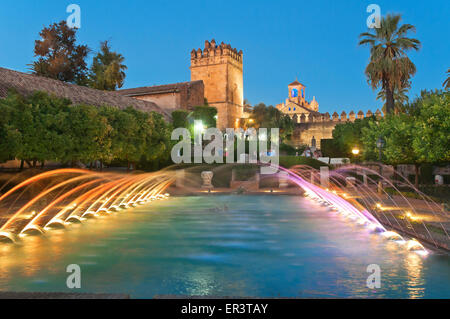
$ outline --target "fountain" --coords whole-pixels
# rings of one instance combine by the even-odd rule
[[[71,223],[80,221],[119,210],[143,204],[155,199],[165,199],[169,195],[164,192],[173,181],[173,176],[162,173],[152,173],[129,175],[114,173],[100,173],[77,169],[60,169],[47,172],[31,177],[12,187],[0,197],[1,215],[4,221],[0,228],[0,239],[15,242],[18,237],[38,233],[43,233],[53,228],[65,227]],[[41,182],[46,186],[36,194],[32,193],[36,187],[40,187]],[[11,179],[3,188],[7,188],[12,181]]]
[[[234,166],[227,164],[206,170],[200,165],[183,170],[166,169],[158,172],[137,174],[101,173],[77,169],[62,169],[45,172],[28,178],[14,186],[12,179],[1,188],[8,190],[0,196],[0,205],[2,220],[0,227],[0,240],[14,242],[24,236],[41,234],[54,229],[64,228],[74,223],[79,223],[91,218],[103,216],[150,202],[167,198],[166,189],[173,184],[184,193],[206,188],[210,193],[212,188],[212,177]],[[337,212],[356,223],[400,244],[405,244],[406,248],[425,256],[428,252],[418,239],[437,248],[448,248],[449,234],[440,221],[439,231],[447,238],[439,238],[424,221],[414,219],[418,214],[406,198],[402,197],[410,210],[404,219],[392,212],[403,208],[392,196],[392,207],[386,209],[380,203],[382,199],[376,188],[368,185],[377,185],[377,181],[368,176],[374,176],[395,188],[392,182],[368,168],[352,165],[331,171],[322,168],[319,172],[308,166],[297,166],[290,169],[279,167],[281,171],[278,178],[280,190],[288,188],[288,182],[293,183],[304,191],[305,196],[332,210]],[[437,212],[431,208],[439,207],[423,194],[424,199],[435,216],[444,216],[446,212]],[[351,175],[357,170],[364,172],[362,182]],[[202,178],[195,183],[193,176],[198,174]],[[348,182],[348,177],[352,177],[352,183]],[[320,179],[312,178],[319,175]],[[407,240],[404,235],[412,239]]]
[[[227,164],[223,165],[182,165],[151,173],[133,173],[99,172],[76,169],[60,169],[26,177],[16,175],[0,188],[0,237],[5,243],[0,244],[0,265],[6,289],[54,291],[60,287],[60,276],[68,264],[77,263],[82,267],[86,291],[126,292],[130,281],[123,269],[130,269],[141,284],[132,290],[135,297],[151,297],[156,294],[243,295],[271,296],[274,286],[265,278],[274,277],[284,296],[305,296],[318,296],[307,291],[320,291],[320,296],[370,297],[374,294],[360,286],[356,292],[350,288],[366,282],[364,271],[369,263],[379,264],[386,279],[381,296],[403,297],[446,296],[439,283],[450,283],[450,278],[424,283],[425,278],[440,276],[447,271],[447,261],[439,254],[446,241],[446,229],[437,227],[442,220],[435,220],[432,228],[414,203],[402,199],[400,191],[395,197],[386,188],[378,195],[377,182],[391,183],[369,169],[351,165],[332,170],[317,170],[307,166],[298,166],[287,169],[279,167],[280,172],[272,175],[258,174],[259,165]],[[230,187],[236,174],[241,181],[249,181],[258,186],[241,193]],[[431,199],[426,201],[432,216],[444,218],[445,214]],[[408,281],[413,290],[404,290],[405,277]],[[242,290],[236,291],[235,281],[243,283]],[[359,178],[354,174],[357,169],[366,178]],[[99,275],[106,267],[109,271],[104,275]],[[336,269],[342,271],[336,281]],[[305,283],[304,275],[311,279]],[[316,285],[319,281],[327,286]]]

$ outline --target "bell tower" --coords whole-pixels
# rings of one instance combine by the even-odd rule
[[[297,80],[296,80],[288,85],[289,93],[289,100],[300,105],[304,105],[306,101],[305,98],[306,93],[305,92],[306,87]]]
[[[216,107],[218,111],[217,126],[219,129],[232,128],[237,127],[239,120],[242,116],[243,112],[243,54],[242,50],[238,51],[229,45],[222,42],[219,46],[214,39],[210,42],[206,39],[204,49],[191,50],[191,81],[203,80],[204,86],[204,92],[209,105]]]

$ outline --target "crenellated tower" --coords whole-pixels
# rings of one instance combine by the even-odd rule
[[[217,45],[214,39],[210,42],[206,39],[204,49],[191,50],[191,81],[203,80],[204,86],[204,93],[209,105],[216,107],[218,111],[217,127],[220,129],[237,127],[243,114],[243,54],[242,50],[238,51],[228,44],[222,43]]]

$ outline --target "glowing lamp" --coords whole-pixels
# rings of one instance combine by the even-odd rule
[[[202,121],[195,121],[194,129],[199,132],[203,132],[204,130],[205,129]]]

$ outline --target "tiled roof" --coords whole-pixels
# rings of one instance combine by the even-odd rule
[[[289,84],[288,86],[294,86],[298,85],[305,86],[297,80],[295,80],[295,81]]]
[[[140,100],[124,96],[116,92],[98,90],[86,87],[68,83],[48,78],[6,69],[0,67],[0,98],[6,97],[9,89],[14,89],[23,95],[29,95],[36,91],[44,91],[62,98],[67,98],[71,100],[73,104],[87,104],[99,106],[105,105],[114,106],[122,109],[129,106],[142,111],[155,111],[161,114],[167,119],[171,118],[170,113],[152,102]]]
[[[168,93],[175,92],[179,92],[181,87],[190,86],[204,82],[201,80],[197,80],[199,81],[184,82],[169,84],[153,86],[140,87],[120,90],[116,92],[125,96],[134,96],[150,94]]]

